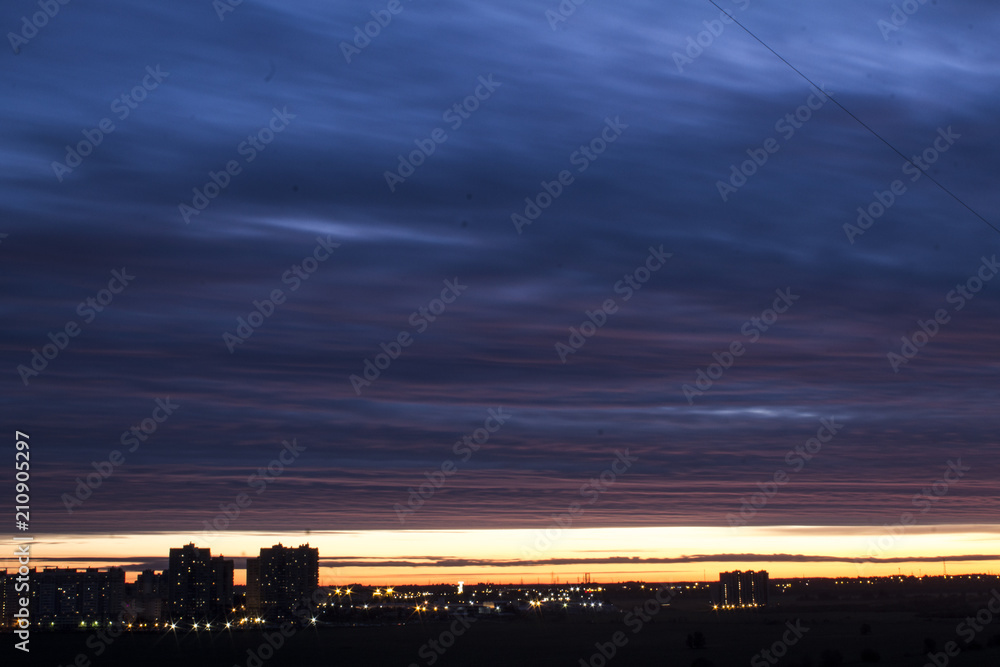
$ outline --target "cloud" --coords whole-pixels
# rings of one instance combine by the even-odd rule
[[[540,5],[524,0],[495,6],[454,2],[410,5],[348,64],[338,45],[369,19],[371,7],[355,3],[244,3],[220,22],[209,3],[66,5],[4,68],[2,122],[16,128],[0,150],[3,233],[4,402],[41,448],[32,490],[38,531],[98,533],[140,516],[152,530],[198,530],[290,436],[309,444],[308,454],[252,508],[247,528],[282,527],[293,507],[301,525],[383,529],[398,524],[392,510],[495,405],[516,416],[413,520],[420,527],[536,526],[567,506],[621,446],[634,448],[642,462],[585,517],[590,525],[719,525],[826,415],[842,416],[849,429],[758,517],[762,525],[879,524],[898,516],[952,457],[963,456],[975,469],[934,511],[939,523],[989,521],[996,509],[986,482],[998,475],[996,399],[987,380],[996,367],[994,283],[953,311],[947,296],[997,248],[997,235],[925,179],[907,183],[907,192],[852,245],[842,227],[901,175],[902,160],[832,104],[820,109],[725,203],[716,186],[812,94],[799,77],[734,25],[680,73],[673,57],[719,13],[706,2],[585,4],[553,32]],[[886,11],[858,1],[787,9],[756,2],[738,14],[742,22],[908,156],[931,145],[940,127],[962,134],[930,171],[978,212],[998,210],[994,173],[997,72],[976,55],[990,48],[998,19],[978,1],[925,6],[886,41],[876,25]],[[63,498],[167,395],[183,407],[72,516],[63,511]],[[949,308],[953,320],[897,375],[885,358],[939,308]],[[519,236],[509,218],[565,169],[575,181]],[[609,298],[620,308],[564,365],[554,347]],[[415,340],[359,397],[348,380],[403,331]],[[748,351],[692,406],[681,391],[736,340]],[[277,289],[288,299],[231,355],[222,339]],[[787,287],[802,298],[753,345],[741,329]],[[440,126],[449,136],[393,193],[384,176]],[[187,225],[178,210],[232,159],[242,171]],[[116,126],[60,183],[51,167],[107,116]],[[455,277],[470,288],[420,334],[410,318]],[[136,280],[88,323],[77,309],[124,266]],[[72,320],[82,331],[26,385],[19,371]],[[311,253],[319,235],[342,246],[295,290],[282,277]],[[615,287],[661,245],[674,256],[627,300]],[[149,65],[170,75],[122,119],[112,105],[141,82]],[[296,117],[249,161],[239,147],[285,107]],[[444,114],[473,93],[483,75],[502,84],[454,129]],[[574,160],[600,133],[609,116],[629,127],[582,171]],[[0,24],[17,27],[22,9],[0,11]]]

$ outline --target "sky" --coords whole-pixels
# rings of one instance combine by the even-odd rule
[[[30,527],[37,565],[125,564],[131,572],[163,565],[168,549],[191,541],[237,557],[278,542],[320,544],[326,580],[481,578],[603,572],[609,577],[691,577],[737,564],[791,574],[854,574],[856,558],[876,558],[870,573],[918,568],[978,572],[997,567],[998,391],[996,186],[999,13],[982,0],[908,5],[911,15],[883,2],[719,1],[756,39],[707,2],[415,2],[69,3],[40,16],[39,4],[20,0],[0,8],[8,48],[2,52],[0,239],[4,424],[30,441]],[[663,562],[608,562],[608,554]],[[14,468],[3,467],[4,487],[15,485]]]

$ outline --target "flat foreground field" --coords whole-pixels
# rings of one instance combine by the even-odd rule
[[[770,610],[763,612],[717,614],[700,610],[671,608],[661,610],[635,633],[636,623],[626,626],[621,619],[551,618],[483,619],[475,622],[442,653],[433,651],[426,642],[440,640],[450,624],[442,622],[387,626],[305,628],[286,640],[278,650],[258,653],[265,660],[252,659],[248,651],[258,652],[269,632],[197,632],[125,634],[108,645],[95,641],[93,633],[65,632],[32,632],[30,656],[13,649],[14,635],[2,633],[4,665],[99,666],[190,667],[244,665],[251,667],[357,665],[374,666],[517,666],[644,665],[689,667],[695,665],[722,667],[771,664],[822,667],[824,650],[840,651],[844,665],[873,664],[891,666],[921,667],[928,662],[924,641],[930,638],[940,652],[948,641],[956,641],[964,650],[946,663],[950,667],[995,667],[1000,664],[999,619],[985,628],[967,645],[955,631],[962,618],[925,618],[912,611]],[[755,656],[783,638],[787,620],[809,630],[774,663]],[[618,630],[628,640],[605,664],[594,644],[607,644]],[[705,637],[705,648],[688,648],[687,637],[698,632]],[[879,662],[861,662],[864,648],[878,652]],[[104,646],[100,656],[94,648]]]

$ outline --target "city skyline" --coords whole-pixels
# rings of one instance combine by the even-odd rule
[[[194,544],[237,562],[235,583],[245,585],[240,575],[246,572],[245,559],[256,557],[257,550],[274,541],[308,541],[319,549],[320,584],[457,581],[463,579],[470,583],[515,583],[523,579],[547,581],[554,575],[569,580],[588,574],[612,581],[649,580],[669,582],[705,580],[713,571],[767,569],[779,577],[839,577],[958,574],[988,574],[995,570],[995,532],[964,532],[972,527],[960,527],[951,536],[938,525],[895,533],[884,527],[859,536],[857,530],[804,528],[791,540],[789,527],[743,530],[744,544],[761,545],[758,551],[726,552],[723,547],[732,543],[732,532],[714,536],[710,528],[580,530],[562,534],[546,550],[527,553],[545,533],[533,530],[481,532],[463,536],[470,545],[467,556],[439,555],[448,539],[459,533],[359,531],[355,534],[314,532],[297,536],[288,533],[229,535],[219,542]],[[68,556],[38,559],[38,565],[73,567],[125,567],[130,582],[141,570],[166,570],[166,551],[188,536],[165,534],[120,536],[105,540],[72,538],[62,546]],[[125,538],[129,544],[154,544],[146,558],[122,557],[110,558],[103,548]],[[698,533],[689,543],[718,546],[713,553],[692,553],[671,543],[689,533]],[[957,545],[970,544],[966,550],[942,554],[941,537]],[[782,554],[765,548],[783,537],[790,550]],[[626,548],[607,548],[608,541]]]

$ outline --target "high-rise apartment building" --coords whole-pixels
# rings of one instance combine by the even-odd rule
[[[248,557],[246,561],[246,608],[248,613],[253,617],[258,617],[261,613],[260,566],[260,559],[255,557]]]
[[[87,624],[120,620],[125,586],[125,571],[121,568],[112,568],[101,570],[97,568],[77,569],[53,567],[30,571],[30,612],[35,621],[46,626]],[[4,621],[9,622],[10,617],[19,606],[18,601],[24,594],[15,593],[15,577],[11,574],[0,574],[0,582],[3,608],[0,613]]]
[[[720,573],[718,596],[718,605],[724,608],[732,608],[766,606],[768,602],[768,586],[769,576],[767,571],[734,571]]]
[[[168,583],[169,614],[174,620],[187,619],[198,621],[225,617],[231,610],[233,602],[233,561],[225,559],[221,556],[211,557],[209,548],[198,548],[192,542],[180,548],[170,548]]]
[[[248,559],[247,570],[247,599],[248,611],[253,604],[258,611],[251,612],[269,618],[289,618],[303,600],[308,602],[318,586],[318,549],[303,545],[295,548],[278,545],[268,548],[262,548],[258,559]]]

